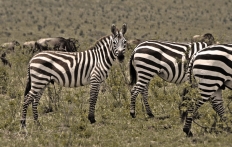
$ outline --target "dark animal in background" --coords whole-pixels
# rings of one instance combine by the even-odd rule
[[[215,39],[211,33],[207,33],[203,35],[194,35],[191,40],[191,42],[203,42],[207,43],[208,46],[211,45],[215,44],[219,44],[219,42],[216,42]]]
[[[11,66],[10,62],[6,59],[6,53],[4,53],[6,52],[2,53],[1,57],[0,57],[2,62],[4,65],[8,65],[10,68]]]
[[[129,40],[127,43],[131,45],[137,45],[143,41],[140,39],[131,39],[133,40]]]
[[[66,39],[62,37],[56,37],[54,38],[44,38],[40,39],[35,42],[35,50],[41,52],[39,51],[52,50],[58,51],[71,52],[76,52],[77,50],[75,43],[76,45],[77,40],[76,40],[72,38]]]
[[[128,41],[127,42],[127,48],[128,50],[135,49],[133,48],[142,42],[142,40],[140,39],[133,39]]]
[[[4,43],[0,46],[4,49],[6,49],[6,51],[14,51],[14,50],[16,46],[20,46],[20,43],[19,42],[14,40],[15,41]]]
[[[22,47],[24,48],[22,49],[26,49],[30,52],[36,51],[35,50],[35,42],[37,41],[26,41],[28,42],[24,42]]]

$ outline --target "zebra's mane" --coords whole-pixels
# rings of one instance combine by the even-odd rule
[[[102,42],[102,40],[111,36],[112,35],[106,35],[108,36],[104,36],[97,40],[94,44],[95,45],[93,45],[87,50],[91,50],[95,49],[95,46],[100,42]]]

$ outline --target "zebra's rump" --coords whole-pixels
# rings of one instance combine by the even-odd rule
[[[206,48],[198,52],[195,57],[193,63],[192,67],[192,71],[193,77],[194,75],[197,80],[199,84],[199,88],[202,89],[207,92],[207,89],[213,89],[217,90],[220,87],[227,81],[232,81],[232,45],[215,45]]]
[[[134,57],[134,65],[140,68],[137,68],[138,72],[142,71],[148,74],[150,73],[150,76],[154,76],[155,73],[159,75],[160,77],[169,82],[178,83],[182,82],[183,79],[185,79],[185,73],[182,71],[185,71],[186,65],[186,54],[187,50],[190,45],[188,44],[175,43],[165,42],[154,41],[150,40],[152,41],[147,41],[137,46],[134,51],[135,52]]]

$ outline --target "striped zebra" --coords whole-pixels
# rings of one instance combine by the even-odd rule
[[[113,23],[111,29],[112,35],[107,36],[100,39],[96,42],[94,46],[87,50],[83,52],[76,52],[72,53],[56,51],[45,51],[37,54],[30,60],[28,68],[27,79],[27,83],[24,95],[25,96],[23,106],[21,123],[22,127],[26,127],[26,119],[27,109],[30,103],[32,103],[33,114],[35,122],[38,122],[38,115],[37,106],[43,92],[48,84],[55,82],[62,86],[67,87],[76,87],[90,84],[90,95],[89,104],[90,102],[88,118],[91,123],[95,123],[95,107],[99,91],[100,85],[107,77],[110,69],[113,63],[117,59],[121,62],[123,62],[126,45],[126,40],[124,37],[128,26],[124,23],[120,32]]]
[[[149,40],[141,43],[136,47],[132,53],[130,60],[130,81],[131,81],[130,85],[134,85],[131,91],[131,96],[130,115],[135,119],[135,103],[137,95],[140,93],[142,94],[143,100],[147,113],[149,117],[154,117],[151,110],[147,100],[149,83],[152,78],[157,75],[166,81],[169,82],[178,84],[183,82],[187,80],[187,76],[185,73],[187,69],[187,63],[194,53],[198,51],[207,46],[207,44],[203,42],[187,43],[163,42],[153,40]]]
[[[222,90],[226,87],[232,90],[232,44],[222,44],[220,45],[213,45],[206,48],[200,51],[195,54],[190,62],[188,70],[188,75],[190,83],[192,83],[192,76],[197,83],[197,87],[199,88],[201,97],[196,103],[194,108],[189,108],[183,129],[183,131],[190,137],[194,135],[191,131],[191,126],[194,114],[204,103],[210,100],[213,108],[217,113],[220,116],[221,120],[225,120],[224,114],[224,110],[222,96]]]

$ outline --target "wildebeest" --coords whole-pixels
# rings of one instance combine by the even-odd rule
[[[208,47],[210,45],[216,44],[219,44],[219,42],[216,42],[212,34],[211,33],[207,33],[203,35],[194,35],[191,40],[191,42],[203,42],[207,43]]]
[[[130,40],[126,43],[131,44],[137,45],[143,41],[140,39],[133,39],[131,40]]]
[[[76,52],[77,50],[76,45],[75,45],[77,41],[76,39],[72,38],[66,39],[62,37],[55,37],[53,38],[44,38],[40,39],[35,42],[35,47],[36,51],[53,50],[69,52]]]
[[[134,49],[134,46],[136,46],[143,41],[140,39],[132,39],[128,41],[127,42],[127,48],[128,50],[133,49]]]
[[[20,43],[18,41],[14,40],[13,41],[5,43],[4,43],[0,46],[5,49],[7,50],[5,51],[14,51],[15,47],[16,46],[20,46]]]
[[[3,53],[2,54],[0,58],[2,62],[4,65],[8,65],[10,68],[11,66],[10,62],[6,59],[6,53],[5,52]]]
[[[35,51],[35,42],[37,41],[26,41],[28,42],[24,42],[22,47],[24,48],[22,49],[28,49],[29,52],[31,52]]]

